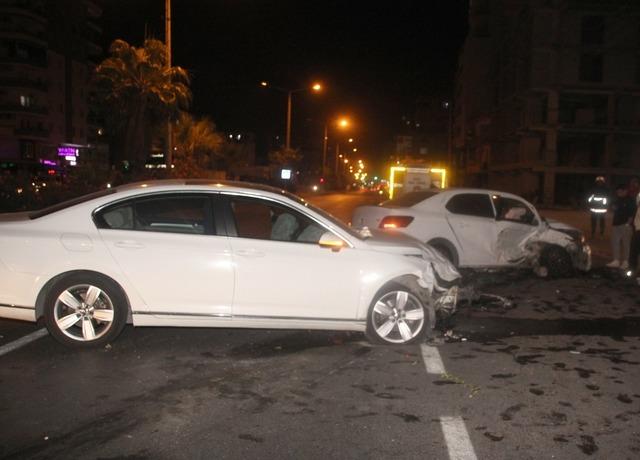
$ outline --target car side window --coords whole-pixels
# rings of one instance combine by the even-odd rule
[[[537,221],[533,212],[526,204],[518,200],[502,197],[494,194],[493,199],[497,214],[497,220],[501,220],[519,223],[529,225],[536,225]]]
[[[445,207],[449,211],[454,214],[490,218],[494,218],[494,211],[488,194],[480,193],[462,193],[453,196],[447,203]]]
[[[188,195],[162,195],[140,198],[107,207],[98,213],[95,220],[98,227],[104,229],[130,230],[203,235],[213,233],[214,224],[210,198],[206,195]]]
[[[303,214],[289,207],[266,200],[241,197],[232,197],[229,201],[235,232],[238,237],[245,238],[317,244],[325,230],[322,226]]]

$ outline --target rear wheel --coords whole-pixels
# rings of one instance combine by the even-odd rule
[[[120,287],[114,282],[101,276],[90,274],[77,274],[64,277],[53,285],[46,298],[44,316],[47,329],[54,338],[65,345],[76,347],[84,347],[101,346],[113,340],[120,334],[126,323],[128,308],[127,301]]]
[[[366,335],[372,342],[388,344],[409,344],[417,341],[422,337],[430,322],[429,317],[420,299],[405,286],[395,285],[380,292],[373,301],[368,312]]]

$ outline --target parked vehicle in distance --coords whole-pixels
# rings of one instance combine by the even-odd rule
[[[381,232],[357,232],[325,212],[288,192],[270,187],[243,183],[176,180],[132,184],[107,190],[35,212],[0,214],[0,317],[34,321],[42,317],[51,335],[64,344],[81,347],[104,344],[116,338],[128,320],[137,326],[158,326],[326,329],[364,331],[371,340],[383,343],[409,343],[417,340],[434,325],[436,311],[449,312],[455,308],[456,290],[460,275],[454,267],[436,251],[408,237],[389,236]]]
[[[396,199],[386,201],[377,206],[361,206],[354,211],[352,224],[356,229],[365,227],[407,234],[435,248],[457,267],[495,267],[528,266],[534,268],[542,276],[566,276],[576,269],[587,271],[591,266],[591,251],[580,230],[562,223],[543,219],[532,204],[513,194],[481,189],[433,189],[406,193]]]

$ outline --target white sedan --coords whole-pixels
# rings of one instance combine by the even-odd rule
[[[410,192],[376,206],[365,206],[355,209],[351,224],[357,228],[368,227],[407,234],[435,248],[458,267],[486,267],[531,266],[541,275],[561,276],[569,274],[573,269],[589,270],[591,265],[591,252],[579,229],[554,221],[547,221],[540,216],[534,206],[514,194],[482,189],[462,189],[430,190]]]
[[[409,343],[417,340],[434,325],[437,310],[454,310],[459,273],[442,255],[412,239],[358,233],[323,211],[280,189],[247,184],[181,180],[132,184],[93,194],[36,212],[0,214],[0,317],[34,321],[42,317],[51,335],[62,343],[74,346],[102,345],[116,338],[128,321],[140,326],[160,326],[323,329],[364,331],[371,340],[383,343]]]

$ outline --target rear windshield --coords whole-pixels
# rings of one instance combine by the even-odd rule
[[[112,188],[85,195],[62,202],[30,213],[29,218],[33,220],[73,206],[87,202],[91,200],[107,196],[116,192],[116,189]]]
[[[425,200],[434,196],[439,193],[439,191],[429,190],[424,190],[422,191],[418,191],[406,193],[401,195],[397,198],[383,202],[380,206],[389,207],[410,207],[415,205]]]

